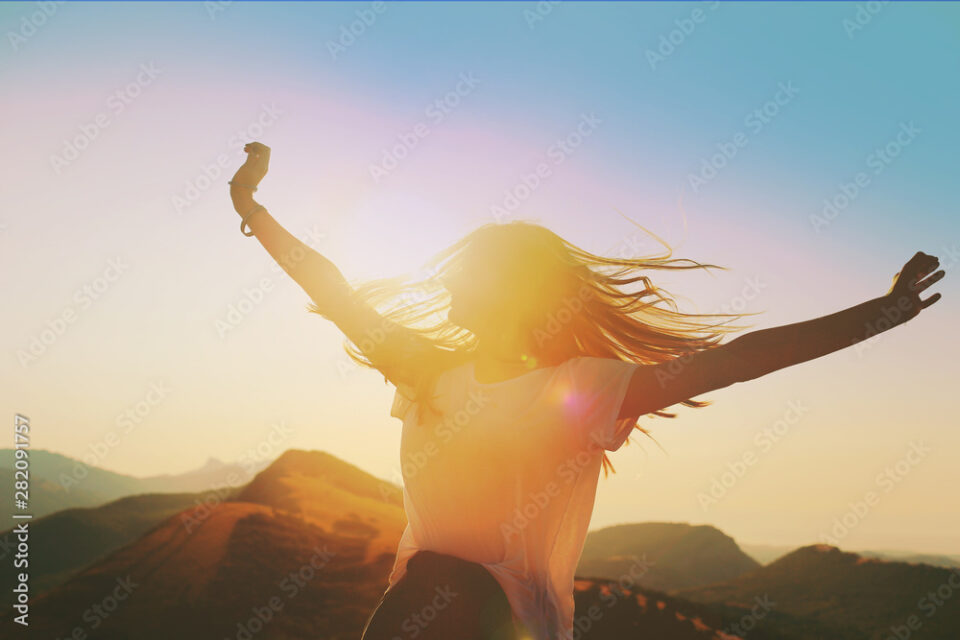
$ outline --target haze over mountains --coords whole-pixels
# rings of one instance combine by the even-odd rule
[[[201,468],[182,474],[169,474],[140,478],[109,471],[63,455],[39,449],[30,450],[31,512],[35,518],[71,507],[98,506],[121,497],[149,493],[177,493],[205,491],[226,486],[241,486],[253,478],[256,473],[271,463],[270,459],[246,460],[241,463],[225,463],[211,457]],[[3,498],[12,501],[14,449],[0,449],[0,478]]]
[[[79,631],[91,638],[245,638],[355,638],[382,593],[405,522],[400,488],[325,452],[289,450],[235,490],[132,495],[98,507],[67,509],[31,522],[31,625],[39,637],[62,637]],[[802,546],[765,567],[746,554],[732,538],[712,526],[678,523],[632,523],[590,532],[577,572],[576,595],[579,638],[641,637],[716,640],[782,638],[836,639],[875,638],[883,640],[913,615],[920,626],[910,627],[911,639],[960,637],[960,572],[934,566],[869,559],[822,545]],[[91,474],[91,489],[124,482],[110,476]],[[96,605],[121,596],[109,615],[96,614]],[[919,601],[931,592],[941,594],[941,606],[931,607]],[[953,589],[954,600],[942,597],[944,589]],[[10,580],[5,571],[2,586],[7,594]],[[3,616],[0,625],[11,626],[10,615]]]
[[[861,556],[912,563],[919,563],[948,568],[960,568],[960,555],[918,553],[914,551],[904,550],[853,550]],[[746,553],[761,564],[767,564],[795,550],[796,546],[760,544],[753,544],[740,542],[739,546]]]

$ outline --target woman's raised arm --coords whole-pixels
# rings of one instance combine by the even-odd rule
[[[415,365],[428,366],[441,356],[438,349],[414,332],[385,318],[374,309],[355,300],[353,290],[337,267],[321,254],[301,241],[279,224],[269,212],[253,199],[253,192],[268,170],[270,148],[254,141],[244,147],[249,156],[230,182],[231,197],[235,209],[260,243],[284,270],[309,296],[323,316],[334,322],[350,341],[354,343],[384,376],[396,385],[402,384],[415,385]]]
[[[938,258],[918,251],[895,277],[894,284],[887,294],[835,313],[812,320],[751,332],[721,345],[664,363],[641,367],[633,375],[619,414],[621,418],[636,417],[661,409],[706,392],[754,379],[783,368],[814,359],[852,345],[899,325],[914,317],[941,297],[939,292],[922,301],[919,294],[944,276],[944,270],[935,271],[939,264]]]

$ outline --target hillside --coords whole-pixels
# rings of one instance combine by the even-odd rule
[[[589,532],[577,570],[578,575],[614,579],[622,575],[637,575],[638,585],[665,592],[729,580],[760,567],[759,563],[744,553],[732,538],[712,526],[681,523],[648,522],[613,526]]]
[[[98,508],[66,510],[31,523],[34,572],[31,625],[37,637],[82,637],[105,640],[256,638],[260,640],[355,640],[383,592],[405,521],[399,488],[325,452],[289,450],[223,501],[202,499],[202,494],[137,495]],[[679,523],[637,523],[590,532],[575,582],[577,640],[616,640],[633,637],[678,640],[885,640],[893,629],[915,614],[922,627],[911,631],[910,640],[957,638],[960,621],[953,600],[927,616],[926,593],[943,589],[956,574],[938,567],[870,559],[822,545],[802,547],[763,567],[748,557],[731,538],[713,527]],[[37,588],[44,583],[58,585],[41,595]],[[9,610],[0,617],[0,624],[11,625]]]
[[[30,583],[34,593],[41,593],[64,582],[72,573],[104,555],[129,543],[171,516],[193,505],[203,494],[147,494],[123,498],[99,507],[69,509],[57,512],[30,522]],[[14,571],[4,571],[0,576],[0,586],[6,594],[15,583]],[[0,550],[12,549],[15,541],[11,529],[0,534]]]
[[[273,507],[295,514],[340,534],[360,536],[369,540],[370,560],[381,554],[394,555],[406,523],[400,487],[375,477],[360,469],[325,452],[313,451],[287,450],[237,494],[236,500]]]
[[[236,637],[239,627],[247,623],[253,609],[272,602],[282,603],[283,614],[271,619],[267,638],[355,638],[385,587],[404,520],[399,489],[323,452],[288,451],[249,483],[233,501],[195,506],[175,513],[133,541],[77,573],[63,584],[34,600],[31,619],[32,633],[52,637],[73,633],[76,628],[96,638],[209,638]],[[123,592],[122,605],[101,620],[83,613],[118,589]]]
[[[828,545],[810,545],[796,550],[768,565],[724,583],[679,591],[678,596],[700,602],[745,606],[758,594],[765,594],[776,603],[776,610],[815,624],[832,628],[831,638],[886,638],[894,627],[906,624],[913,615],[920,628],[908,629],[911,640],[960,638],[960,608],[957,601],[943,600],[944,606],[935,606],[936,593],[958,595],[956,587],[951,587],[950,580],[957,585],[959,576],[956,571],[932,566],[866,558]]]

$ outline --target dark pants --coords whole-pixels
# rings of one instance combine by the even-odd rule
[[[508,599],[496,579],[481,565],[448,555],[421,550],[409,558],[404,576],[381,599],[365,626],[361,640],[515,640],[518,636]]]

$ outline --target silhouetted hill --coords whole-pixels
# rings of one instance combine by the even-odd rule
[[[35,595],[64,582],[74,572],[104,555],[133,541],[162,521],[194,504],[204,494],[148,494],[123,498],[99,507],[67,509],[30,522],[30,585]],[[16,541],[11,528],[0,535],[0,560],[6,564],[15,547]],[[15,584],[14,571],[4,571],[0,576],[0,587],[6,594]]]
[[[907,550],[884,550],[850,550],[862,556],[902,562],[925,564],[948,568],[960,568],[960,555],[925,553]],[[767,564],[796,550],[797,546],[757,544],[739,542],[739,546],[750,556],[762,564]]]
[[[226,499],[200,501],[192,494],[135,496],[98,508],[66,511],[32,522],[31,546],[43,580],[60,580],[73,566],[111,546],[116,546],[43,595],[32,592],[31,638],[84,637],[94,640],[151,640],[158,639],[355,640],[384,590],[405,521],[399,488],[325,452],[289,450]],[[928,615],[922,599],[946,585],[953,572],[933,567],[872,560],[821,545],[803,547],[762,568],[745,556],[732,539],[714,528],[676,523],[641,523],[591,531],[576,582],[578,640],[616,640],[639,637],[668,640],[885,640],[914,614],[921,628],[910,630],[910,640],[955,638],[960,624],[952,599]],[[648,587],[650,582],[668,585],[699,583],[699,587],[668,593]],[[9,607],[0,617],[0,624],[11,625]]]
[[[257,638],[355,638],[384,590],[404,521],[399,489],[323,452],[288,451],[249,483],[234,501],[194,506],[169,517],[137,539],[76,574],[65,583],[34,600],[31,615],[31,632],[48,637],[70,634],[78,627],[91,638],[233,638],[246,626],[264,625]],[[112,614],[100,619],[83,613],[115,592],[122,592],[122,602]],[[267,622],[255,619],[258,613],[271,613]]]
[[[776,610],[832,630],[829,638],[888,638],[900,626],[912,640],[960,638],[960,608],[957,601],[945,599],[946,591],[958,596],[955,584],[960,584],[960,574],[953,570],[924,565],[871,559],[827,545],[809,545],[801,548],[766,566],[724,583],[680,591],[679,596],[701,602],[745,606],[758,594],[766,594],[775,604]],[[911,617],[920,625],[916,628],[907,627]],[[939,591],[942,605],[936,605]]]
[[[606,578],[615,580],[624,575],[636,576],[637,583],[648,588],[669,592],[674,590],[729,580],[759,567],[758,563],[743,552],[732,538],[712,526],[677,523],[648,522],[613,526],[588,533],[583,552],[577,570],[578,574]]]
[[[32,632],[52,637],[79,627],[94,637],[146,640],[176,638],[234,638],[244,628],[251,630],[265,629],[255,636],[261,638],[355,638],[380,594],[393,559],[385,555],[375,562],[367,562],[367,540],[360,537],[339,535],[287,512],[248,503],[223,503],[208,509],[198,507],[168,520],[133,544],[126,546],[35,601],[31,621]],[[118,592],[124,600],[96,626],[82,614],[94,604]]]
[[[355,466],[325,452],[317,451],[287,450],[237,494],[236,500],[270,506],[301,516],[335,532],[369,537],[371,556],[395,553],[406,522],[400,487],[375,477]]]

